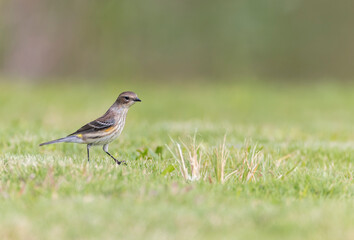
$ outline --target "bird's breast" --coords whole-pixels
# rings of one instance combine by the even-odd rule
[[[87,142],[95,145],[99,145],[106,144],[110,142],[119,137],[119,136],[123,130],[125,123],[126,116],[126,112],[122,112],[122,113],[118,115],[116,119],[116,123],[112,126],[108,128],[101,131],[98,131],[91,134],[87,135],[86,140]]]

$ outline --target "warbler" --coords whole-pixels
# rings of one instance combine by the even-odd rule
[[[90,159],[90,147],[97,145],[103,145],[103,150],[119,165],[125,161],[119,161],[111,155],[108,151],[108,144],[118,137],[121,133],[124,127],[127,113],[130,107],[136,102],[141,102],[136,93],[129,91],[125,92],[121,93],[111,107],[107,110],[105,114],[95,120],[90,122],[79,129],[75,132],[65,137],[54,140],[47,142],[41,143],[40,146],[51,144],[64,142],[73,143],[87,144],[87,154],[88,162]]]

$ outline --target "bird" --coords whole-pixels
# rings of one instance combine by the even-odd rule
[[[42,143],[39,146],[47,145],[57,143],[72,143],[87,144],[87,155],[88,163],[90,160],[90,149],[92,146],[103,145],[103,151],[107,154],[119,165],[126,162],[122,161],[119,161],[108,152],[108,145],[114,140],[119,137],[124,127],[127,113],[130,107],[137,102],[141,102],[141,99],[138,98],[137,94],[131,91],[126,91],[121,93],[111,107],[100,117],[90,122],[83,126],[73,133],[72,133],[65,137],[50,141]]]

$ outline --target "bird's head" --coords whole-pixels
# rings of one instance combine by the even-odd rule
[[[126,91],[126,92],[121,93],[118,97],[116,101],[117,104],[123,107],[129,108],[131,106],[136,102],[141,102],[141,101],[138,97],[136,93],[130,91]]]

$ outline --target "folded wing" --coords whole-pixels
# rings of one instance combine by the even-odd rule
[[[101,130],[104,130],[113,126],[115,123],[114,119],[103,119],[103,117],[101,117],[83,126],[75,132],[69,135],[70,136],[78,134],[81,134],[93,132]]]

